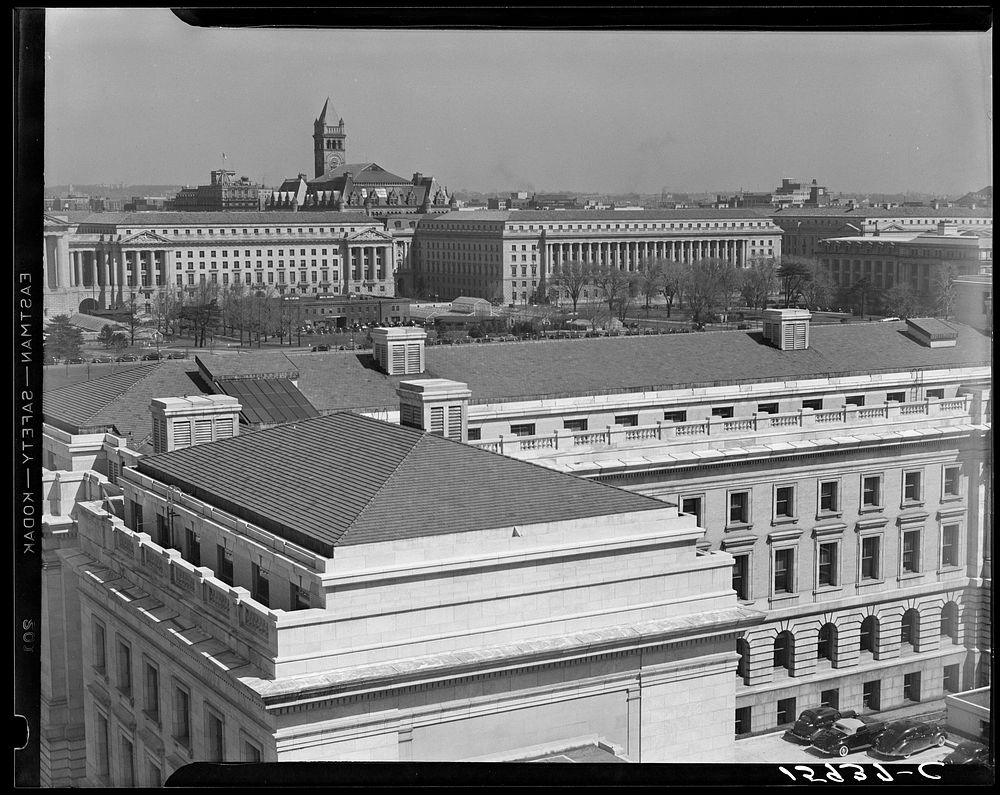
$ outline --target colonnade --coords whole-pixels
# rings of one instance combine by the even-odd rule
[[[348,253],[350,266],[345,276],[345,282],[375,282],[387,280],[391,282],[393,268],[389,267],[392,260],[391,244],[383,246],[348,246]]]
[[[608,265],[631,271],[639,270],[643,261],[658,258],[686,262],[707,258],[719,258],[732,262],[741,268],[748,260],[749,241],[745,239],[729,239],[710,238],[686,240],[605,241],[545,242],[546,262],[550,268],[574,261],[582,261],[600,265]]]

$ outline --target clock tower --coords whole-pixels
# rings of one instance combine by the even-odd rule
[[[338,116],[328,97],[320,115],[314,122],[314,162],[316,178],[346,163],[346,136],[343,119]]]

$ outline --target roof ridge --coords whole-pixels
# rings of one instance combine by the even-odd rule
[[[392,472],[375,491],[363,507],[355,515],[353,519],[335,541],[334,546],[338,545],[360,522],[361,518],[371,509],[381,493],[387,488],[389,483],[396,479],[404,465],[429,434],[421,431],[414,443],[394,468]],[[355,415],[367,421],[371,419],[362,415]],[[403,429],[407,426],[395,426]]]

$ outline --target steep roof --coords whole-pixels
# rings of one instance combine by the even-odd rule
[[[327,184],[342,180],[350,173],[354,186],[365,186],[372,185],[381,186],[385,185],[394,186],[414,186],[411,180],[389,172],[375,162],[344,164],[308,182],[309,187],[314,186],[321,189]]]
[[[341,118],[341,117],[333,106],[329,97],[327,97],[320,115],[316,120],[323,123],[326,125],[336,126]]]
[[[101,430],[113,430],[122,435],[132,438],[135,449],[139,449],[152,434],[152,422],[149,408],[151,399],[158,397],[178,397],[205,393],[205,385],[190,362],[185,360],[169,360],[156,363],[125,367],[117,372],[91,380],[77,382],[43,393],[43,420],[72,433],[94,432]]]
[[[334,414],[140,459],[138,470],[327,557],[339,546],[659,509],[665,505],[660,501],[508,458],[423,432],[348,413]]]

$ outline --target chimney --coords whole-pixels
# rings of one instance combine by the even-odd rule
[[[192,396],[152,399],[150,406],[153,423],[153,439],[154,455],[238,435],[239,431],[238,417],[242,406],[235,398],[224,395],[196,395]]]
[[[425,365],[424,356],[426,333],[423,329],[415,327],[394,327],[392,328],[375,328],[371,331],[374,358],[383,371],[389,375],[408,375],[423,374]]]
[[[763,337],[780,350],[802,350],[809,348],[809,330],[811,314],[808,310],[798,309],[768,309],[763,312]]]
[[[435,378],[400,382],[397,392],[400,399],[400,422],[402,426],[420,429],[436,435],[464,442],[468,442],[468,404],[471,392],[465,383]]]

